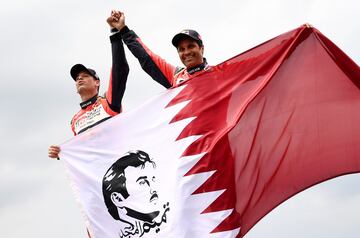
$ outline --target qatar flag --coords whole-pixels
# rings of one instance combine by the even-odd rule
[[[329,179],[346,174],[360,172],[360,68],[317,29],[303,25],[299,28],[281,35],[228,60],[166,91],[134,110],[119,115],[73,138],[62,145],[60,157],[65,164],[73,189],[80,204],[88,230],[93,238],[167,237],[187,238],[217,237],[221,238],[242,237],[264,216],[281,203],[307,188]]]

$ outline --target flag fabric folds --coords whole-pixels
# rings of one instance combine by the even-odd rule
[[[191,79],[155,97],[135,110],[117,116],[63,144],[60,157],[65,164],[71,183],[81,207],[88,228],[93,238],[136,237],[242,237],[264,216],[277,206],[292,196],[316,184],[341,175],[360,172],[360,68],[334,44],[316,29],[305,25],[281,35],[230,59]]]

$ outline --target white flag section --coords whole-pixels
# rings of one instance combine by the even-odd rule
[[[195,156],[181,157],[185,149],[202,135],[189,137],[179,140],[175,140],[181,132],[194,118],[189,118],[170,124],[171,120],[188,102],[178,104],[170,107],[165,107],[185,86],[166,91],[134,110],[117,116],[75,137],[61,146],[60,158],[65,164],[76,196],[81,206],[88,230],[93,238],[164,237],[187,237],[220,237],[224,238],[237,236],[239,229],[223,232],[211,233],[233,210],[201,214],[204,210],[225,191],[223,190],[192,195],[215,171],[187,176],[184,176],[204,154],[200,154]]]

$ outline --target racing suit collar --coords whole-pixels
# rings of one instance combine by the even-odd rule
[[[187,72],[190,74],[194,74],[194,73],[202,70],[206,68],[208,65],[206,58],[203,58],[203,63],[201,63],[201,64],[187,69]]]
[[[80,103],[81,108],[84,109],[88,106],[94,104],[97,100],[98,96],[96,93],[96,95],[89,99]]]

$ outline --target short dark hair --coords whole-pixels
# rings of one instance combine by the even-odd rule
[[[126,154],[120,158],[108,169],[103,178],[102,185],[102,189],[103,193],[104,201],[108,209],[108,211],[115,220],[120,220],[117,208],[113,203],[111,199],[111,194],[114,192],[118,192],[126,199],[129,195],[126,186],[126,179],[125,170],[129,165],[136,168],[141,166],[141,170],[145,167],[145,163],[148,162],[152,164],[154,168],[156,163],[152,161],[149,156],[146,152],[139,150],[131,151]]]

